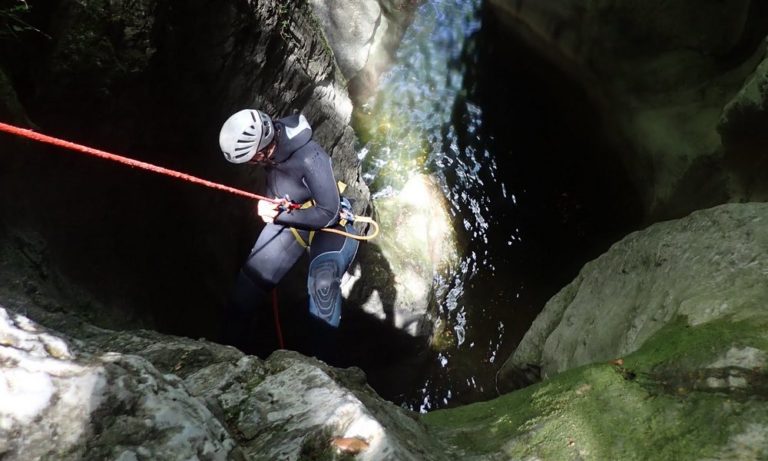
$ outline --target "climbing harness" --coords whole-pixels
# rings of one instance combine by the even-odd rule
[[[370,240],[376,237],[379,232],[378,224],[370,218],[366,217],[357,216],[352,213],[352,207],[350,202],[345,196],[340,196],[340,208],[338,225],[346,229],[348,224],[354,224],[356,221],[361,222],[370,223],[374,228],[374,232],[370,235],[363,236],[343,230],[332,228],[324,228],[323,231],[337,234],[358,240]],[[316,231],[309,231],[308,239],[304,239],[296,228],[292,227],[289,228],[297,242],[304,248],[308,249],[315,235]],[[306,209],[316,205],[314,200],[310,200],[297,207],[300,209]],[[337,181],[337,185],[340,195],[346,190],[347,185],[341,181]],[[284,199],[290,203],[287,196]]]
[[[287,212],[300,208],[306,204],[292,203],[286,198],[274,199],[203,179],[184,173],[111,153],[42,134],[29,129],[22,128],[0,122],[0,131],[39,142],[94,156],[129,166],[187,181],[196,184],[256,200],[264,200],[276,204]],[[372,235],[359,235],[331,228],[323,228],[319,231],[334,233],[359,240],[367,241],[376,237],[379,232],[379,225],[369,217],[353,216],[351,221],[369,223],[375,228]]]

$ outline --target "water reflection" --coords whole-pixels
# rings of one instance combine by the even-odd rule
[[[419,10],[399,50],[397,66],[384,77],[377,98],[355,115],[365,144],[358,153],[364,164],[364,175],[376,200],[399,194],[410,179],[418,175],[429,175],[436,180],[446,199],[448,211],[459,234],[461,256],[451,270],[434,273],[433,288],[439,316],[432,342],[434,355],[427,369],[423,369],[423,385],[412,394],[402,396],[402,403],[416,410],[425,411],[446,405],[458,395],[481,392],[490,387],[497,357],[504,338],[505,323],[496,315],[503,291],[492,285],[497,262],[492,254],[489,227],[500,223],[493,202],[510,199],[513,206],[517,199],[509,193],[498,176],[496,161],[481,141],[482,109],[466,99],[464,92],[465,55],[470,37],[480,28],[479,10],[480,0],[464,2],[427,1]],[[483,296],[466,296],[477,288],[476,281],[481,282],[484,292]],[[505,240],[510,244],[521,239],[518,231]]]
[[[400,49],[398,66],[389,73],[376,100],[357,116],[366,146],[359,151],[375,198],[397,194],[412,175],[429,176],[441,192],[457,238],[458,259],[446,271],[435,273],[432,281],[437,317],[427,366],[413,367],[421,385],[393,400],[422,411],[495,397],[495,373],[519,341],[547,300],[575,277],[580,267],[638,225],[637,195],[627,187],[627,174],[610,140],[601,136],[599,114],[584,89],[548,62],[510,39],[491,11],[478,12],[481,1],[447,2],[432,0],[422,6]]]

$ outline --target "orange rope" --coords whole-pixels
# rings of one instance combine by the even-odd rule
[[[0,130],[12,134],[40,142],[49,144],[113,161],[133,167],[176,178],[207,187],[258,200],[265,200],[275,203],[284,203],[280,200],[272,199],[259,195],[210,181],[190,175],[144,162],[103,151],[49,136],[27,129],[17,127],[0,122]]]

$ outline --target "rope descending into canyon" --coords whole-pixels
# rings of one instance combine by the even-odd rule
[[[22,128],[0,122],[0,131],[43,143],[49,144],[66,149],[87,154],[136,168],[171,177],[255,200],[263,200],[293,209],[301,208],[301,204],[287,202],[283,199],[274,199],[203,179],[184,173],[111,153],[42,134],[29,129]],[[370,240],[377,236],[379,231],[378,223],[366,217],[355,217],[356,221],[371,223],[374,227],[374,233],[370,235],[357,235],[335,229],[327,228],[319,229],[322,231],[335,233],[359,240]]]

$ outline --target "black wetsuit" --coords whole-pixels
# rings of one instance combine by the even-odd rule
[[[339,225],[340,198],[337,183],[334,177],[330,158],[321,146],[311,139],[312,131],[304,116],[297,114],[274,122],[277,139],[276,151],[272,158],[272,163],[266,166],[266,196],[280,198],[287,197],[295,203],[314,202],[309,208],[281,212],[273,222],[265,225],[238,277],[225,321],[223,340],[239,347],[252,342],[247,329],[241,331],[254,310],[266,311],[265,295],[274,287],[306,251],[290,228],[294,228],[304,242],[310,242],[310,232],[327,227],[344,228]],[[358,247],[357,240],[327,232],[314,232],[309,248],[310,260],[308,287],[310,298],[310,312],[326,324],[336,328],[339,324],[341,303],[340,283],[343,275],[350,265]],[[350,224],[345,229],[355,232]]]

